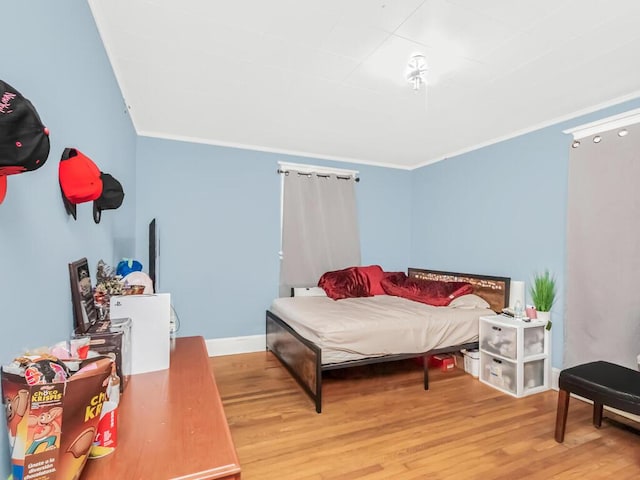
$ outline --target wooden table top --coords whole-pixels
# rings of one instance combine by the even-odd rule
[[[80,480],[111,480],[116,479],[139,480],[171,480],[240,479],[240,467],[209,360],[203,337],[184,337],[176,339],[171,352],[170,369],[162,371],[132,375],[120,402],[118,424],[118,442],[115,452],[102,458],[88,460]]]

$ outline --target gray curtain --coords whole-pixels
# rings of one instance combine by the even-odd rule
[[[286,295],[292,286],[301,287],[315,286],[324,272],[360,264],[360,245],[355,192],[355,179],[340,177],[334,175],[301,174],[295,171],[290,171],[284,177],[282,232],[282,256],[280,274],[281,294]]]
[[[564,367],[568,367],[593,360],[604,360],[637,369],[637,356],[640,352],[640,241],[640,125],[625,127],[629,134],[620,138],[618,129],[598,134],[602,141],[594,144],[593,136],[581,139],[579,148],[570,148],[567,224],[567,266]]]

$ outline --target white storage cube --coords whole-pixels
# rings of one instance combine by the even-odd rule
[[[506,391],[515,395],[517,391],[517,386],[516,367],[513,363],[482,352],[484,369],[481,373],[482,376],[482,380],[502,390]]]
[[[506,358],[515,359],[517,354],[517,329],[511,327],[482,322],[480,325],[480,340],[481,338],[480,348],[484,351],[492,353]]]
[[[513,396],[520,397],[548,390],[549,386],[549,374],[550,358],[549,353],[550,339],[549,332],[545,327],[547,322],[540,320],[532,320],[528,322],[499,315],[480,317],[480,381],[484,382]]]
[[[540,387],[544,385],[544,373],[545,363],[544,359],[540,360],[534,361],[524,363],[524,369],[523,373],[524,377],[524,389],[525,393],[529,390],[534,389]]]
[[[528,357],[545,353],[545,346],[544,341],[545,337],[544,330],[545,326],[541,326],[524,329],[524,356]]]

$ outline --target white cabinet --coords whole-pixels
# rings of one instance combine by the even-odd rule
[[[546,322],[542,320],[532,320],[528,322],[500,315],[480,317],[479,333],[480,353],[480,373],[479,380],[515,397],[520,397],[544,391],[549,389],[550,358],[550,333],[546,328]]]

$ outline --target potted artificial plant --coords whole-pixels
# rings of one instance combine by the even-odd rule
[[[533,279],[530,289],[530,293],[532,302],[537,311],[537,318],[543,320],[547,320],[547,330],[551,329],[550,311],[555,301],[556,293],[556,282],[555,277],[550,274],[549,270],[545,270],[544,274],[536,274]]]

